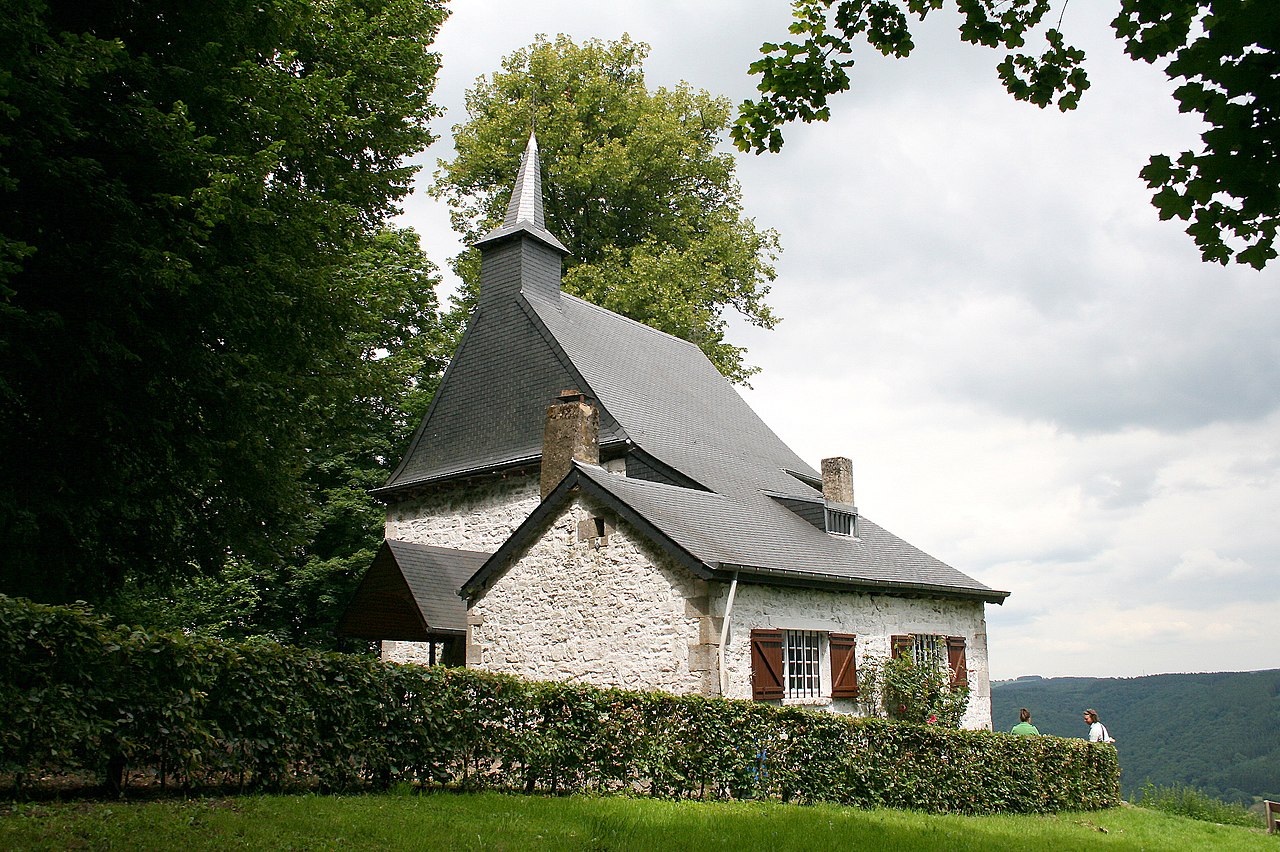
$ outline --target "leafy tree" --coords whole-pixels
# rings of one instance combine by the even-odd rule
[[[349,328],[342,362],[353,365],[352,393],[337,400],[309,400],[308,451],[300,473],[306,496],[290,526],[271,532],[280,552],[255,560],[234,558],[214,576],[190,575],[171,581],[131,581],[106,606],[120,621],[187,630],[197,634],[232,639],[260,636],[309,647],[331,648],[339,644],[333,635],[336,623],[383,538],[384,509],[367,490],[383,483],[429,404],[453,339],[440,323],[435,292],[439,277],[411,230],[387,230],[354,256],[343,273],[357,297],[362,322]]]
[[[49,600],[98,597],[131,576],[145,579],[242,560],[273,560],[299,512],[317,417],[360,395],[362,345],[351,337],[376,309],[349,270],[354,252],[376,249],[375,235],[407,190],[413,171],[404,158],[426,146],[437,57],[427,49],[444,16],[441,3],[416,0],[216,0],[49,4],[41,0],[0,0],[0,456],[0,589]]]
[[[1162,219],[1181,218],[1206,261],[1244,263],[1261,270],[1276,255],[1275,240],[1280,221],[1280,27],[1280,12],[1272,0],[1119,0],[1119,12],[1111,24],[1131,58],[1162,65],[1168,78],[1180,84],[1175,93],[1181,111],[1198,114],[1210,126],[1202,136],[1203,151],[1152,156],[1140,175],[1155,192],[1152,199]],[[944,6],[944,0],[797,0],[790,30],[797,40],[761,46],[765,56],[750,66],[751,73],[760,75],[760,101],[745,101],[731,134],[741,150],[778,151],[783,143],[781,126],[797,118],[807,122],[830,118],[829,96],[847,89],[856,46],[862,41],[887,56],[906,57],[914,47],[909,16],[921,20]],[[997,66],[1001,81],[1014,98],[1066,111],[1075,108],[1089,83],[1083,67],[1084,52],[1067,44],[1058,26],[1044,26],[1052,7],[1049,0],[954,0],[963,18],[958,31],[965,42],[1019,51],[1033,32],[1044,38],[1041,54],[1009,52]]]
[[[450,203],[454,228],[470,242],[502,221],[512,181],[532,123],[536,130],[546,176],[544,188],[548,227],[573,253],[566,261],[565,289],[590,301],[698,344],[726,376],[741,382],[757,370],[743,363],[744,350],[725,341],[725,311],[732,308],[752,324],[768,328],[777,321],[764,300],[775,274],[772,264],[780,247],[775,231],[759,229],[744,213],[732,157],[716,150],[732,112],[728,102],[682,84],[672,89],[647,89],[642,66],[649,47],[625,37],[615,42],[591,40],[579,46],[562,34],[554,42],[541,38],[503,60],[502,70],[479,80],[467,94],[468,122],[455,128],[456,159],[440,163],[432,193]],[[471,308],[478,279],[478,254],[473,250],[454,261],[464,285],[459,311]]]

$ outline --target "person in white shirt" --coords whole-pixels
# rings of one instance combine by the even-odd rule
[[[1114,743],[1114,739],[1110,737],[1109,733],[1106,728],[1100,721],[1096,710],[1092,709],[1088,709],[1083,712],[1084,721],[1090,725],[1090,729],[1088,739],[1091,742]]]

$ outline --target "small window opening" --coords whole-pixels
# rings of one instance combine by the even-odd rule
[[[594,548],[602,547],[608,544],[609,537],[614,528],[612,523],[602,516],[594,516],[581,519],[578,526],[578,540],[589,544]]]
[[[918,634],[914,636],[913,653],[914,662],[920,666],[942,666],[943,658],[942,651],[944,638],[938,635]]]

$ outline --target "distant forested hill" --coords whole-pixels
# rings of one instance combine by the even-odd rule
[[[1159,785],[1186,784],[1224,800],[1251,804],[1258,796],[1280,801],[1280,670],[1199,674],[1169,674],[1127,679],[1075,678],[1028,678],[992,684],[993,719],[997,730],[1009,730],[1018,720],[1018,709],[1025,706],[1033,713],[1033,721],[1042,733],[1068,737],[1088,736],[1081,715],[1085,708],[1095,708],[1117,742],[1125,794],[1129,795],[1149,780]]]

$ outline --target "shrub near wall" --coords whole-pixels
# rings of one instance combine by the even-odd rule
[[[1109,807],[1120,801],[1115,748],[1072,740],[952,730],[728,700],[604,689],[559,683],[535,683],[466,670],[387,664],[370,658],[312,652],[265,643],[230,644],[110,626],[84,608],[55,608],[0,596],[0,769],[19,784],[54,773],[94,773],[125,786],[140,774],[177,785],[235,784],[255,788],[357,789],[399,782],[555,792],[616,791],[674,797],[760,797],[802,802],[828,801],[862,807],[891,806],[942,812],[1038,812]]]

